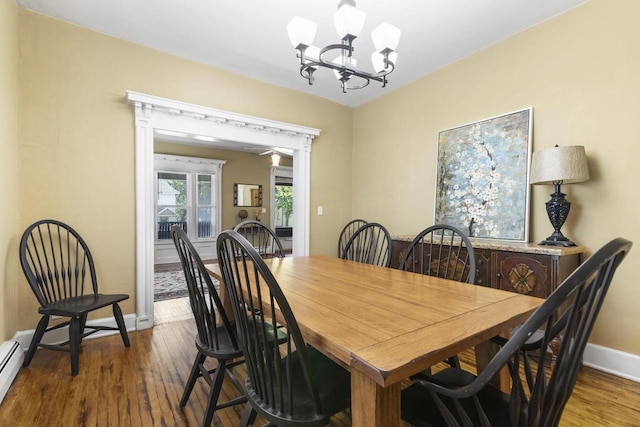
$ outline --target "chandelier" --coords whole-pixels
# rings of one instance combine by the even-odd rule
[[[400,33],[399,29],[385,22],[373,30],[371,34],[376,51],[371,54],[374,73],[361,71],[356,68],[356,60],[352,55],[354,51],[353,42],[358,36],[364,24],[366,13],[356,8],[355,0],[341,0],[334,16],[335,27],[341,40],[340,44],[332,44],[319,48],[312,45],[317,29],[317,24],[304,18],[294,17],[287,26],[289,37],[293,46],[297,51],[297,56],[300,60],[300,73],[302,77],[308,80],[309,85],[313,84],[315,71],[321,67],[333,70],[336,77],[340,82],[344,93],[348,90],[365,88],[372,80],[382,83],[382,87],[386,87],[387,77],[394,69],[397,58],[395,50],[399,41]],[[338,55],[332,58],[332,53]]]

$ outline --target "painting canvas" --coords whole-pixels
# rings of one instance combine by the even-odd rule
[[[532,109],[530,108],[439,132],[438,142],[435,212],[435,222],[453,225],[460,229],[469,237],[521,241],[528,241],[528,223],[529,201],[528,171],[531,148]]]

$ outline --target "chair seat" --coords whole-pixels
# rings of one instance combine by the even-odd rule
[[[241,357],[242,355],[242,351],[234,345],[226,329],[224,324],[219,324],[216,326],[217,332],[217,344],[216,348],[206,344],[200,339],[198,335],[195,336],[195,341],[196,347],[200,352],[208,357],[225,360],[229,360]]]
[[[402,391],[402,418],[417,427],[434,426],[446,426],[447,424],[436,404],[426,389],[418,384],[413,384]],[[489,420],[491,427],[510,426],[509,411],[509,395],[502,392],[489,385],[476,395]],[[456,368],[447,368],[433,375],[419,374],[412,379],[421,378],[451,389],[463,387],[472,383],[476,376],[466,371]],[[472,397],[459,401],[472,418],[472,425],[477,426],[481,425]],[[444,403],[452,412],[456,413],[452,399],[442,397]]]
[[[47,315],[54,315],[70,317],[78,316],[100,308],[109,306],[122,301],[128,299],[130,295],[122,294],[90,294],[61,300],[53,302],[39,309],[39,313]]]
[[[282,360],[282,364],[292,363],[293,380],[291,386],[295,407],[293,411],[295,416],[291,417],[283,413],[279,414],[285,426],[303,422],[305,426],[314,425],[323,426],[328,423],[330,415],[342,411],[350,406],[350,373],[317,350],[307,345],[308,356],[313,367],[313,379],[317,385],[322,414],[318,414],[314,408],[311,399],[301,399],[300,396],[308,396],[307,389],[304,379],[303,370],[298,356],[294,351],[291,355],[288,363],[287,358]],[[248,377],[246,381],[247,397],[255,409],[262,408],[273,417],[273,411],[269,409],[272,405],[262,400],[256,393]],[[288,408],[290,404],[288,397],[291,393],[285,392],[284,408]],[[288,387],[285,382],[284,387]]]

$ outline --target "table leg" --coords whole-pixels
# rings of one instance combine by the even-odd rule
[[[388,387],[382,387],[366,376],[353,368],[351,372],[351,405],[352,427],[400,427],[400,384],[394,384]]]
[[[476,345],[475,349],[476,361],[476,368],[478,374],[483,370],[499,350],[500,346],[490,341],[486,341],[486,342]],[[491,384],[504,392],[509,393],[511,389],[511,378],[507,367],[505,365],[491,381]]]

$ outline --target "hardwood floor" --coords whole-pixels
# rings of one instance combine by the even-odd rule
[[[188,296],[164,301],[158,301],[154,303],[154,323],[155,325],[182,320],[193,319],[193,314],[190,305]]]
[[[44,349],[38,350],[30,366],[21,371],[0,407],[0,426],[198,426],[203,414],[207,395],[202,380],[197,384],[185,408],[180,408],[178,404],[195,354],[193,323],[192,319],[157,324],[153,329],[130,333],[131,347],[126,349],[118,335],[83,341],[80,359],[80,374],[71,378],[68,354]],[[584,367],[562,418],[561,426],[640,426],[640,384]],[[217,411],[213,425],[228,427],[237,426],[243,408],[237,406]],[[350,417],[347,411],[333,418],[331,426],[350,427]],[[238,394],[234,388],[225,383],[222,400]],[[468,365],[472,359],[472,353],[461,355],[462,364]]]

